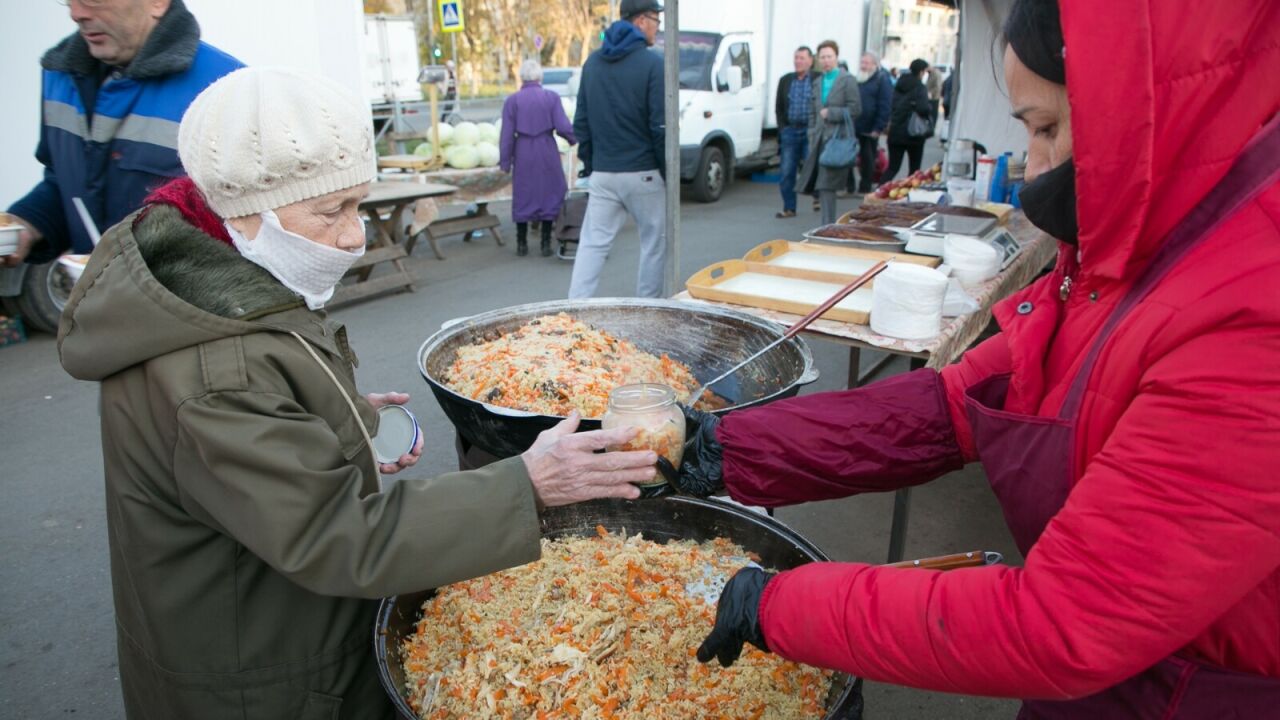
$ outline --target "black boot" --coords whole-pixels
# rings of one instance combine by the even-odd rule
[[[552,227],[552,223],[543,220],[541,227],[541,255],[548,258],[552,253],[551,245]]]
[[[528,231],[528,223],[524,222],[516,223],[517,231],[517,256],[526,256],[528,253],[527,239]]]

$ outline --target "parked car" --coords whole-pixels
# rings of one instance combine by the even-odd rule
[[[578,80],[581,72],[580,68],[560,67],[549,67],[543,69],[543,79],[542,84],[544,88],[554,91],[562,97],[576,97]]]

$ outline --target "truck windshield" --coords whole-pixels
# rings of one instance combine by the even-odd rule
[[[691,32],[681,32],[679,59],[680,64],[679,77],[679,87],[684,89],[711,91],[712,87],[711,81],[712,67],[721,36],[715,33]],[[664,36],[660,33],[652,50],[661,55],[664,49]]]

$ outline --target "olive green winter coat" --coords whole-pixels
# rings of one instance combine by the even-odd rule
[[[300,298],[229,247],[187,224],[175,208],[156,206],[135,225],[132,216],[106,234],[71,297],[58,335],[62,364],[74,377],[101,382],[101,420],[111,565],[121,678],[127,714],[132,720],[262,720],[388,718],[392,711],[377,679],[371,641],[377,597],[442,585],[532,561],[539,556],[539,527],[534,495],[522,462],[517,457],[478,471],[396,481],[381,490],[369,451],[346,399],[291,331],[306,338],[357,405],[361,421],[374,433],[375,413],[357,392],[344,328],[306,309]]]

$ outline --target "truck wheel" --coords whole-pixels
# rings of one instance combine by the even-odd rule
[[[714,145],[709,145],[703,149],[696,174],[693,180],[693,195],[698,202],[709,203],[716,202],[722,195],[728,176],[728,170],[722,150]]]
[[[73,284],[70,277],[57,260],[39,265],[29,265],[23,281],[22,292],[14,301],[26,325],[31,328],[53,334],[57,332],[60,317],[68,299]]]

